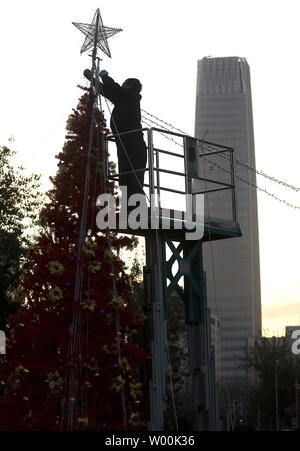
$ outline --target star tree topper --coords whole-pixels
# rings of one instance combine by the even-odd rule
[[[94,47],[96,39],[96,46],[101,50],[109,57],[111,57],[110,51],[107,40],[108,38],[123,30],[104,26],[101,15],[99,9],[97,9],[91,24],[87,24],[79,23],[72,22],[78,29],[86,35],[85,40],[81,48],[81,53],[85,52]]]

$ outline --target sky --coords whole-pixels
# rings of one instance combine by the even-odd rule
[[[101,68],[107,70],[119,83],[130,77],[140,78],[143,85],[142,108],[190,134],[194,135],[197,61],[206,56],[244,56],[250,65],[257,169],[300,188],[300,143],[299,139],[300,99],[299,27],[298,0],[188,0],[184,2],[176,0],[84,0],[43,0],[12,0],[0,2],[0,38],[1,54],[0,95],[0,144],[12,146],[18,153],[18,162],[29,172],[42,174],[42,189],[50,188],[49,176],[55,174],[57,161],[54,157],[63,148],[66,120],[81,94],[77,84],[88,86],[83,76],[83,70],[92,66],[88,54],[79,55],[84,36],[71,22],[90,23],[98,7],[105,25],[124,29],[109,40],[112,59],[102,55]],[[263,329],[270,334],[283,334],[285,325],[300,325],[300,279],[299,275],[300,235],[300,209],[293,209],[259,191],[258,202],[262,309]],[[300,194],[259,176],[256,183],[280,198],[300,207]],[[13,136],[14,143],[7,141]]]

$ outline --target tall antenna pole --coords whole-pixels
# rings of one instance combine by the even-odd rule
[[[86,235],[89,190],[90,188],[90,175],[91,157],[94,133],[96,105],[94,100],[92,111],[87,157],[84,191],[77,254],[77,260],[73,308],[68,355],[69,365],[67,373],[67,428],[71,432],[74,428],[75,414],[78,418],[78,404],[76,382],[76,377],[78,370],[78,357],[80,353],[81,329],[81,315],[80,304],[82,300],[83,267],[82,250]],[[92,67],[91,90],[93,86],[93,80],[96,68],[97,48],[99,47],[110,57],[109,48],[107,42],[107,38],[122,30],[103,27],[100,11],[98,8],[93,19],[92,24],[72,23],[87,36],[81,49],[81,53],[93,47],[92,56]],[[64,420],[64,402],[62,406],[62,411],[60,423],[62,428]]]
[[[82,300],[83,265],[82,254],[82,250],[85,239],[86,233],[88,202],[88,198],[90,183],[90,171],[91,153],[93,141],[95,113],[95,104],[93,104],[92,114],[91,118],[89,139],[87,157],[85,181],[83,200],[81,215],[80,229],[78,242],[76,275],[75,282],[71,334],[71,342],[69,358],[75,359],[76,363],[72,364],[70,369],[67,418],[68,430],[72,431],[74,427],[74,410],[78,411],[78,405],[76,385],[77,360],[80,348],[81,328],[81,314],[79,305]],[[95,64],[97,52],[98,29],[99,19],[99,12],[96,12],[96,25],[94,43],[92,58],[92,71],[93,77],[95,72]],[[92,76],[91,89],[93,78]]]
[[[96,63],[97,53],[97,46],[99,30],[99,25],[100,13],[99,8],[96,12],[96,20],[95,33],[93,50],[92,55],[92,77],[90,86],[92,89],[93,85],[93,79],[95,72]]]

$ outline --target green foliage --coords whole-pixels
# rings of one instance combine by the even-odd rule
[[[183,303],[175,291],[168,297],[168,303],[169,319],[167,323],[167,329],[170,359],[171,363],[173,395],[171,389],[170,377],[167,378],[167,398],[165,416],[165,429],[171,431],[175,431],[176,427],[173,402],[173,396],[175,401],[177,418],[179,430],[192,430],[193,426],[193,405],[191,385],[191,380],[189,368],[188,345],[187,327],[185,323],[185,315]],[[136,252],[129,270],[129,277],[133,292],[131,299],[132,305],[138,306],[144,308],[145,299],[144,298],[144,288],[142,278],[143,273],[140,261]]]
[[[165,426],[166,430],[176,430],[175,415],[174,416],[173,395],[174,397],[178,426],[179,430],[192,430],[193,426],[193,403],[191,385],[191,378],[189,369],[188,340],[187,327],[185,323],[185,317],[184,306],[182,301],[175,291],[168,297],[168,306],[169,318],[167,324],[168,341],[172,375],[173,394],[172,396],[171,382],[170,377],[167,383],[167,395],[168,393],[167,408],[165,414]]]
[[[11,162],[12,158],[15,156],[15,152],[4,146],[0,146],[0,204],[1,230],[14,235],[24,244],[24,242],[28,244],[29,239],[26,233],[38,220],[39,209],[41,205],[42,197],[39,190],[40,186],[39,180],[40,176],[33,174],[29,176],[24,175],[24,171],[22,167],[14,168]]]
[[[128,273],[130,283],[132,290],[131,303],[133,306],[142,307],[144,306],[144,288],[142,280],[143,278],[143,269],[137,251],[136,251],[132,262],[129,269],[129,275]]]
[[[299,357],[293,355],[291,351],[291,343],[289,339],[284,337],[274,337],[270,338],[260,337],[256,341],[255,347],[249,354],[246,361],[247,367],[255,369],[258,376],[258,384],[249,392],[249,407],[252,412],[252,416],[256,417],[256,424],[259,423],[259,427],[264,430],[270,430],[275,429],[276,419],[275,385],[276,361],[278,362],[277,370],[278,382],[279,414],[281,428],[287,428],[291,427],[292,419],[295,415],[295,382],[300,376],[300,361]]]
[[[34,239],[33,230],[38,225],[39,211],[42,200],[42,196],[39,190],[39,176],[35,175],[28,176],[24,175],[22,167],[15,168],[12,163],[15,152],[4,146],[0,146],[0,328],[3,328],[7,316],[12,310],[9,299],[12,295],[13,290],[17,287],[19,277],[26,262],[26,252],[30,244]]]

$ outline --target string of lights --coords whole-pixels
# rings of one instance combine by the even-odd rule
[[[181,130],[163,120],[152,114],[143,109],[141,109],[142,112],[155,119],[159,121],[169,127],[183,134],[187,134]],[[167,127],[162,127],[165,128]]]
[[[260,170],[257,170],[254,166],[248,165],[242,162],[238,159],[236,159],[237,162],[240,166],[245,167],[249,170],[255,172],[259,175],[263,176],[263,177],[275,182],[286,187],[298,192],[300,191],[300,188],[297,187],[291,184],[289,184],[276,178],[276,177],[271,176]]]
[[[300,209],[300,207],[293,204],[285,200],[280,198],[274,194],[265,189],[260,187],[256,184],[250,182],[236,172],[235,176],[237,180],[238,180],[248,185],[253,187],[259,191],[271,197],[279,202],[284,204],[289,207],[295,209]],[[142,122],[149,126],[155,125],[159,126],[167,131],[167,130],[171,131],[165,126],[167,125],[173,129],[181,133],[181,134],[185,134],[183,131],[173,126],[153,115],[149,113],[144,110],[141,110],[151,117],[146,118],[145,116],[142,116]],[[223,167],[217,163],[204,158],[212,167],[216,166],[225,173],[230,174],[230,172]],[[300,191],[297,187],[293,187],[293,185],[288,184],[270,176],[266,177],[270,179],[287,187],[292,187],[296,191]],[[165,138],[182,147],[184,146],[180,143],[179,143],[172,138],[162,133],[161,133]],[[240,162],[241,167],[249,166],[245,168],[249,170],[252,168],[250,166],[244,163]],[[212,150],[212,147],[208,144],[204,143],[204,147],[208,149],[208,150]],[[162,122],[164,125],[158,124],[157,120]],[[221,155],[227,160],[227,157],[221,154]],[[259,173],[260,171],[255,170],[256,173]],[[151,119],[153,116],[156,120]]]
[[[254,166],[241,161],[240,159],[236,157],[235,161],[238,166],[243,167],[261,176],[285,187],[293,190],[297,192],[300,192],[300,188],[288,183],[268,174],[263,171],[259,170]],[[169,126],[172,130],[178,131],[179,133],[187,135],[186,133],[171,124],[144,110],[141,111],[146,114],[150,117],[156,119],[151,121],[155,124],[159,126],[162,128],[167,129],[165,126]],[[210,146],[207,143],[206,145],[209,149]],[[156,122],[157,120],[158,121],[162,122],[161,123]],[[163,126],[164,125],[160,124],[166,124]]]
[[[296,209],[300,209],[300,207],[290,203],[287,201],[278,197],[275,194],[271,193],[264,188],[259,187],[256,183],[251,183],[244,178],[240,176],[240,175],[236,173],[235,178],[248,185],[253,187],[258,190],[270,196],[276,200],[292,208]],[[217,163],[213,162],[212,164],[217,167],[224,172],[230,174],[230,171],[227,170],[221,166]]]
[[[248,172],[253,172],[263,177],[293,190],[299,193],[300,189],[300,188],[297,187],[293,185],[278,179],[275,177],[269,175],[262,171],[258,170],[253,166],[243,162],[235,156],[235,163],[239,166],[248,170]],[[213,150],[213,148],[211,145],[204,143],[203,146],[209,150]],[[228,157],[224,155],[220,155],[224,158],[228,159]]]
[[[152,124],[159,126],[160,128],[164,128],[167,131],[171,131],[165,127],[161,126],[161,125],[154,121],[151,121],[151,119],[148,119],[143,116],[142,117],[142,122],[146,125],[151,127],[154,125]],[[161,133],[164,138],[165,138],[177,145],[181,147],[183,147],[183,145],[175,140],[175,139],[169,136],[164,134],[165,133]]]

